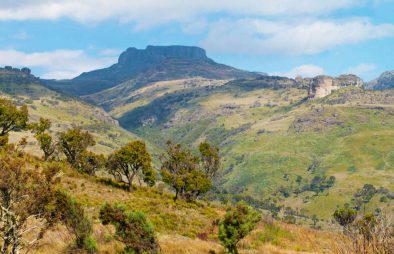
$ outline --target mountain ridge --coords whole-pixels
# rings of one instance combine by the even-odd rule
[[[99,92],[113,87],[129,80],[135,79],[137,86],[142,86],[152,82],[184,78],[188,78],[200,76],[205,78],[220,79],[228,79],[250,77],[255,77],[259,75],[255,73],[241,70],[222,64],[217,63],[213,60],[207,57],[204,49],[193,46],[147,46],[146,49],[137,49],[131,46],[119,56],[118,62],[107,68],[92,71],[83,73],[74,79],[61,81],[48,80],[43,81],[49,86],[74,95],[81,96]]]

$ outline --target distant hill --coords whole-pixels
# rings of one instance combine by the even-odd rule
[[[394,88],[394,71],[387,71],[383,73],[378,77],[378,78],[368,83],[368,88],[372,89],[377,90],[391,89]]]
[[[252,77],[258,76],[260,74],[240,70],[226,65],[220,64],[207,57],[204,49],[198,47],[184,46],[150,46],[142,50],[131,47],[121,54],[117,63],[107,68],[84,73],[77,77],[71,80],[58,81],[50,80],[44,81],[48,86],[78,96],[96,93],[130,80],[134,80],[134,86],[139,87],[153,82],[179,79],[195,77],[201,77],[211,79],[228,79]]]

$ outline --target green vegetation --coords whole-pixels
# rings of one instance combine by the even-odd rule
[[[114,178],[121,182],[124,176],[127,180],[128,190],[132,191],[133,186],[132,185],[133,181],[136,176],[139,178],[139,181],[143,181],[150,186],[154,186],[156,179],[156,174],[152,167],[152,162],[151,157],[147,150],[145,143],[141,141],[132,141],[118,150],[114,151],[108,158],[107,166],[110,174],[114,176]]]
[[[5,145],[8,141],[8,136],[11,131],[27,129],[28,125],[28,111],[26,106],[23,106],[19,109],[13,104],[11,100],[0,98],[0,146]]]
[[[84,210],[80,204],[78,203],[66,193],[59,191],[57,191],[55,195],[56,205],[56,212],[69,231],[75,236],[75,244],[77,249],[84,249],[91,253],[96,252],[97,246],[96,248],[95,243],[91,236],[93,230],[91,221],[87,218],[86,218]]]
[[[242,203],[238,203],[234,208],[228,210],[223,220],[219,224],[219,238],[224,247],[226,248],[229,254],[238,254],[237,244],[244,238],[254,229],[261,218],[261,216],[259,212],[253,210],[253,208]]]
[[[353,201],[355,192],[366,184],[373,184],[376,189],[385,189],[391,196],[394,191],[394,179],[391,173],[394,164],[393,158],[394,119],[393,115],[394,95],[392,91],[368,91],[358,88],[350,87],[342,89],[322,99],[307,100],[307,90],[291,84],[280,86],[281,82],[285,84],[290,80],[282,79],[268,81],[263,78],[256,80],[236,80],[225,84],[212,82],[210,86],[206,85],[204,80],[189,79],[193,86],[187,86],[187,81],[159,82],[132,92],[123,99],[110,100],[107,105],[113,115],[119,118],[121,125],[161,148],[168,139],[196,150],[201,140],[206,140],[220,148],[223,168],[213,182],[214,192],[207,195],[209,199],[238,201],[243,199],[263,209],[269,209],[274,215],[283,207],[291,207],[297,222],[302,222],[306,217],[311,223],[313,214],[319,219],[328,220],[338,205],[342,206]],[[364,205],[367,211],[373,211],[376,206],[388,212],[389,204],[394,205],[394,200],[386,196],[388,203],[376,202],[374,198]],[[104,90],[100,95],[105,98],[106,94]]]
[[[139,212],[126,212],[123,206],[119,205],[112,206],[106,203],[100,210],[100,219],[104,225],[111,224],[115,225],[117,238],[125,244],[125,248],[123,253],[134,253],[139,254],[146,253],[152,254],[159,253],[159,249],[152,224],[148,221],[143,213]]]
[[[219,169],[220,161],[217,149],[212,147],[207,143],[201,143],[200,148],[201,158],[193,155],[190,150],[184,148],[179,144],[174,144],[169,141],[168,140],[167,145],[166,153],[161,156],[161,160],[162,164],[161,169],[162,180],[169,185],[175,190],[175,200],[179,197],[188,201],[195,200],[196,198],[210,190],[212,186],[211,179]]]

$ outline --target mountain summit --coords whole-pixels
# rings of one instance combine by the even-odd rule
[[[137,49],[133,47],[129,48],[120,55],[117,63],[107,68],[86,72],[71,80],[61,81],[45,81],[49,86],[77,96],[92,94],[115,86],[126,81],[134,80],[134,86],[140,87],[153,82],[196,77],[200,77],[212,79],[228,79],[254,77],[258,76],[258,74],[237,69],[223,64],[219,64],[207,57],[204,49],[192,46],[149,46],[145,49]]]

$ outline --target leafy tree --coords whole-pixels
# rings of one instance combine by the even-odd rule
[[[350,208],[342,208],[336,210],[333,215],[334,219],[343,227],[344,231],[345,232],[349,231],[349,227],[357,217],[357,212],[354,210]]]
[[[5,146],[8,142],[8,133],[11,131],[24,130],[28,128],[28,110],[26,104],[18,109],[13,103],[12,101],[4,98],[0,98],[0,146]]]
[[[200,195],[210,190],[212,186],[212,182],[211,180],[218,170],[220,166],[220,161],[217,149],[212,147],[207,143],[202,143],[199,148],[201,154],[201,158],[193,155],[189,149],[185,149],[179,144],[174,144],[169,141],[167,144],[167,148],[166,153],[161,156],[162,167],[161,168],[161,173],[163,181],[172,187],[175,191],[175,200],[179,197],[188,201],[196,199]]]
[[[43,235],[48,228],[53,225],[55,219],[53,211],[53,198],[54,188],[57,182],[57,174],[60,168],[55,164],[49,164],[46,168],[39,170],[29,170],[22,155],[12,150],[8,150],[5,154],[0,154],[0,238],[3,240],[1,254],[17,253],[22,249],[28,250],[32,248]],[[31,241],[26,241],[24,237],[28,235]]]
[[[120,205],[113,206],[108,204],[106,204],[101,208],[99,217],[103,224],[106,225],[111,224],[115,226],[117,239],[125,244],[125,253],[132,253],[141,254],[146,253],[152,254],[159,253],[159,246],[156,239],[153,226],[151,224],[146,218],[144,214],[140,212],[128,212]]]
[[[31,131],[37,135],[41,134],[50,129],[51,127],[51,121],[48,119],[47,119],[40,117],[39,121],[36,123],[32,123],[30,126]]]
[[[60,148],[66,156],[68,163],[77,169],[81,170],[83,165],[82,159],[84,153],[86,153],[88,147],[96,144],[93,137],[89,132],[85,132],[78,128],[74,128],[64,132],[60,133],[59,138],[59,142]]]
[[[226,248],[229,254],[238,254],[237,244],[245,237],[254,229],[261,218],[261,214],[257,211],[243,203],[239,203],[234,207],[229,209],[226,213],[224,219],[219,222],[219,239],[224,247]]]
[[[151,164],[152,160],[150,155],[147,150],[145,143],[142,141],[132,141],[123,147],[115,151],[109,156],[107,164],[110,173],[119,181],[123,181],[123,178],[126,178],[126,182],[128,185],[128,190],[131,191],[134,178],[140,174],[142,175],[142,180],[150,186],[154,186],[156,175]]]
[[[91,235],[93,230],[91,221],[87,218],[86,218],[83,207],[67,194],[61,191],[56,191],[56,214],[59,218],[65,225],[69,231],[75,236],[75,243],[77,248],[82,249],[86,249],[89,251],[95,251],[94,246],[92,249],[91,244],[92,240]]]

